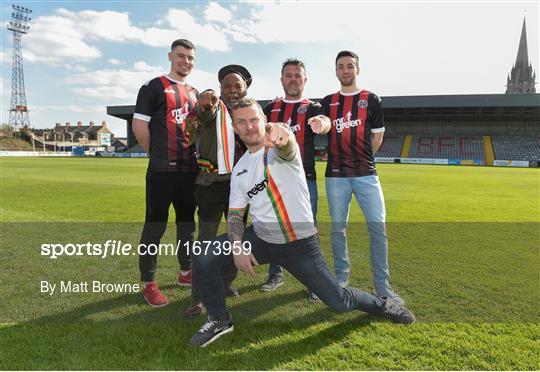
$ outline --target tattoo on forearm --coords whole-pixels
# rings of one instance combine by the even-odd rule
[[[278,155],[283,159],[288,161],[293,160],[296,154],[296,149],[295,142],[290,139],[286,146],[279,148],[278,149]]]
[[[229,211],[227,219],[227,231],[230,243],[234,243],[236,240],[241,242],[244,232],[245,228],[244,224],[243,219],[245,212],[245,210],[237,210],[233,211]]]

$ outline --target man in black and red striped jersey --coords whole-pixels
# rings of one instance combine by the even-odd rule
[[[185,132],[185,120],[188,114],[196,106],[198,91],[186,83],[186,79],[193,69],[195,58],[195,46],[187,39],[180,39],[173,42],[168,56],[171,66],[169,74],[157,77],[144,84],[139,91],[133,119],[133,130],[137,140],[149,157],[149,162],[146,178],[146,210],[145,223],[140,241],[142,249],[139,259],[140,278],[144,283],[144,297],[152,308],[168,305],[168,300],[160,291],[155,280],[157,265],[157,256],[150,247],[148,251],[144,248],[152,244],[158,245],[166,229],[169,208],[172,202],[175,209],[180,270],[177,281],[179,286],[191,286],[191,261],[187,247],[192,241],[195,228],[194,215],[196,205],[193,193],[197,169],[195,146],[189,144],[189,140]]]
[[[303,97],[304,88],[307,81],[307,71],[304,63],[297,59],[288,59],[283,63],[281,71],[281,81],[286,98],[273,101],[264,108],[264,112],[269,122],[278,122],[286,124],[294,135],[298,144],[309,191],[311,208],[315,224],[317,219],[318,199],[315,165],[315,134],[326,134],[330,128],[330,122],[328,118],[319,114],[321,106],[317,103]],[[261,288],[263,292],[273,291],[283,284],[283,269],[277,264],[270,264],[267,279]],[[310,291],[310,299],[317,300],[316,296]]]
[[[348,284],[350,268],[346,233],[351,199],[353,194],[364,215],[370,235],[370,253],[374,288],[377,295],[381,297],[388,297],[399,303],[404,304],[403,299],[394,292],[389,284],[388,247],[385,222],[386,216],[384,197],[375,166],[374,155],[382,143],[384,131],[384,121],[381,100],[377,95],[364,89],[358,89],[357,78],[359,71],[358,55],[350,51],[340,51],[335,60],[336,75],[341,84],[341,90],[325,97],[321,100],[322,112],[330,118],[332,126],[328,134],[328,158],[325,176],[325,181],[329,208],[332,224],[331,238],[336,279],[345,288]]]

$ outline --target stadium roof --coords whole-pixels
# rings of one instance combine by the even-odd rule
[[[413,96],[391,96],[381,97],[383,104],[385,119],[389,121],[432,120],[440,120],[503,121],[511,120],[540,121],[540,94],[477,94],[473,95],[435,95]],[[134,111],[134,105],[126,105],[124,106],[107,106],[107,114],[116,117],[131,121]],[[260,100],[261,104],[269,103],[269,100]]]

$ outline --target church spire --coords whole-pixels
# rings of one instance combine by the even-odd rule
[[[526,35],[526,21],[524,17],[522,28],[519,46],[515,66],[523,66],[525,70],[529,65],[528,58],[527,38]]]
[[[510,72],[510,78],[507,82],[507,88],[506,93],[536,93],[535,84],[535,74],[531,64],[529,64],[526,31],[526,21],[524,17],[522,29],[516,61]]]

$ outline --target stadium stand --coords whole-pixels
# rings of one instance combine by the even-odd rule
[[[481,160],[485,159],[485,154],[483,140],[482,136],[464,136],[442,135],[414,135],[409,157],[414,158],[450,159],[477,159]]]
[[[498,135],[494,135],[492,138],[493,146],[495,154],[495,159],[506,160],[540,160],[540,136],[520,136]]]
[[[403,144],[405,136],[401,135],[384,135],[383,142],[376,154],[377,157],[399,158]]]

